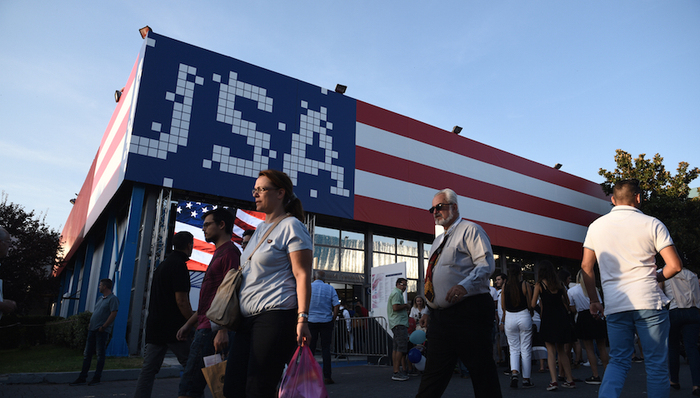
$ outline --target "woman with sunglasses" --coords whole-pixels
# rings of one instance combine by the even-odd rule
[[[310,235],[302,221],[304,216],[302,204],[293,192],[292,182],[285,173],[274,170],[265,170],[260,172],[253,191],[257,211],[264,212],[266,216],[265,221],[259,225],[241,256],[243,279],[240,292],[240,303],[243,322],[236,334],[229,354],[223,395],[229,397],[277,397],[276,387],[286,364],[291,358],[296,348],[311,338],[307,322],[311,290],[312,246]],[[272,231],[265,237],[267,230]]]

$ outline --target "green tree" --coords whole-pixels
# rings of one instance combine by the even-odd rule
[[[677,248],[684,256],[684,262],[686,266],[696,272],[700,272],[700,198],[689,198],[690,189],[689,184],[700,175],[700,168],[696,167],[690,169],[688,162],[680,162],[674,176],[667,171],[663,163],[663,158],[658,153],[651,159],[645,158],[645,154],[641,154],[634,160],[628,152],[618,149],[615,156],[616,168],[613,172],[601,168],[598,173],[607,180],[601,184],[605,194],[612,195],[612,188],[617,181],[625,179],[638,179],[643,191],[641,209],[644,213],[660,219],[668,228]]]
[[[45,216],[36,215],[34,211],[26,212],[24,207],[8,201],[8,195],[3,191],[0,200],[0,223],[12,237],[12,242],[6,258],[0,260],[0,277],[3,281],[3,296],[17,302],[19,314],[38,313],[45,314],[48,307],[48,303],[58,295],[58,279],[50,277],[52,270],[62,259],[62,253],[60,247],[60,233],[48,227],[45,222]]]

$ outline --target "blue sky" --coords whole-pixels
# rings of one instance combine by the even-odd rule
[[[8,195],[8,200],[45,214],[50,227],[61,229],[72,207],[69,201],[80,189],[115,106],[113,92],[124,86],[142,43],[137,29],[148,24],[158,33],[330,89],[339,83],[349,86],[346,95],[447,130],[458,124],[464,128],[461,135],[546,165],[563,164],[562,171],[600,183],[599,168],[614,169],[614,151],[619,148],[632,154],[663,155],[667,169],[675,170],[681,160],[700,167],[700,2],[696,0],[662,1],[360,1],[346,2],[318,1],[171,1],[57,2],[0,0],[0,189]]]

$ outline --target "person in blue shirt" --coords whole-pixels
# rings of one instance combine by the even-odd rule
[[[308,323],[311,336],[310,349],[314,353],[320,336],[322,353],[324,381],[325,384],[333,384],[334,382],[331,377],[331,341],[333,333],[334,321],[337,315],[339,307],[339,300],[336,290],[331,286],[325,283],[325,271],[315,271],[314,281],[311,285],[311,294]]]
[[[113,282],[109,279],[102,279],[99,284],[98,288],[103,297],[98,298],[92,315],[89,323],[88,332],[84,355],[82,370],[79,376],[74,382],[69,384],[72,386],[85,384],[91,364],[92,357],[96,352],[97,356],[96,369],[92,379],[87,385],[92,385],[99,384],[105,361],[105,353],[108,340],[113,328],[113,323],[118,311],[119,305],[119,300],[112,292]]]

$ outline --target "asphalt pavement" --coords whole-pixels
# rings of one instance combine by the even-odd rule
[[[76,372],[43,375],[43,381],[39,382],[40,375],[34,375],[35,382],[30,382],[30,378],[24,377],[24,384],[7,384],[11,379],[18,383],[23,379],[0,374],[0,393],[0,397],[25,398],[39,397],[66,398],[83,398],[132,397],[136,384],[137,370],[128,371],[106,370],[103,374],[103,382],[95,386],[80,386],[72,387],[67,384],[78,376]],[[385,365],[371,365],[358,361],[337,360],[334,364],[333,377],[336,383],[326,387],[330,397],[341,398],[376,397],[380,398],[397,397],[414,397],[420,382],[420,377],[414,377],[407,381],[391,381],[392,369]],[[570,397],[597,397],[598,386],[578,382],[575,389],[565,389],[560,387],[557,392],[548,392],[545,388],[549,381],[549,373],[533,373],[532,377],[535,387],[527,389],[510,389],[509,378],[501,372],[506,368],[498,368],[503,397],[538,397],[549,394]],[[646,396],[646,377],[643,363],[633,363],[621,397],[636,398]],[[172,366],[161,371],[163,377],[156,379],[152,397],[176,397],[178,390],[178,366]],[[455,374],[452,379],[443,397],[473,397],[472,381]],[[690,397],[691,387],[690,372],[687,364],[682,362],[680,377],[682,391],[671,390],[671,397]],[[573,370],[575,378],[584,379],[590,376],[590,368],[581,367]],[[207,388],[205,396],[211,398],[211,394]]]

